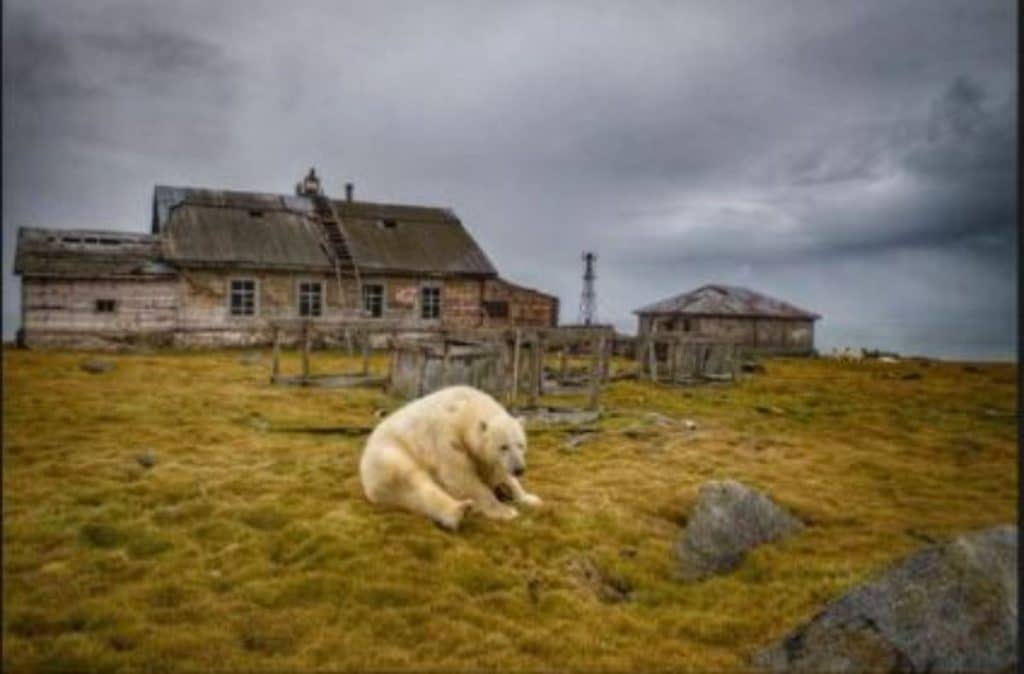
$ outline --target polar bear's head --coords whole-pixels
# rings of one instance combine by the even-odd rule
[[[493,482],[499,482],[508,475],[520,476],[525,472],[527,443],[524,429],[520,420],[507,414],[502,414],[477,422],[478,441],[471,443],[475,459],[479,466],[489,472]]]

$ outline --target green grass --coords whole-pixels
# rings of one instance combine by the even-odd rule
[[[669,388],[642,381],[618,381],[601,398],[607,412],[596,432],[573,448],[561,432],[532,432],[527,486],[545,499],[545,507],[505,524],[470,515],[458,535],[445,534],[423,518],[371,506],[362,496],[357,473],[361,438],[273,432],[283,426],[373,425],[375,410],[398,404],[375,390],[303,390],[268,385],[269,363],[243,364],[237,352],[171,353],[108,356],[116,369],[96,376],[77,369],[84,355],[6,350],[4,356],[4,586],[3,665],[9,671],[410,670],[737,670],[754,649],[778,637],[865,577],[933,539],[1016,519],[1016,366],[983,365],[974,373],[955,363],[894,365],[782,359],[767,361],[767,372],[733,387]],[[703,481],[726,476],[763,489],[811,525],[798,537],[753,551],[734,573],[691,586],[674,581],[671,547]],[[357,369],[359,360],[317,353],[313,371]],[[652,420],[648,412],[699,423],[692,433]],[[284,371],[298,371],[298,357],[288,352]],[[146,469],[135,457],[151,453],[156,464]]]

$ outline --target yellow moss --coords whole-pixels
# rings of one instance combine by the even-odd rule
[[[364,500],[357,475],[361,438],[276,432],[287,426],[373,425],[376,411],[399,404],[375,390],[317,390],[270,386],[268,352],[258,364],[241,363],[238,351],[107,356],[117,367],[99,376],[79,371],[82,354],[6,350],[4,356],[4,667],[13,671],[54,669],[175,671],[310,670],[738,670],[755,647],[776,638],[865,577],[926,543],[1016,517],[1016,367],[984,364],[980,373],[966,373],[959,364],[885,364],[776,359],[767,362],[767,372],[732,387],[670,388],[643,381],[618,381],[601,396],[606,414],[586,440],[570,448],[562,431],[531,431],[529,485],[548,505],[506,524],[471,516],[458,536],[444,533],[422,518],[373,506]],[[765,490],[809,524],[799,537],[752,551],[734,573],[691,586],[674,581],[671,549],[703,481],[731,477]],[[356,371],[360,359],[318,352],[314,371]],[[696,432],[652,420],[651,411],[671,420],[694,419]],[[288,351],[284,371],[298,372],[299,356]],[[575,394],[553,402],[581,404],[586,396]],[[374,356],[373,371],[384,372],[387,359]],[[143,453],[155,459],[148,469],[136,459]],[[633,367],[617,359],[616,371]]]

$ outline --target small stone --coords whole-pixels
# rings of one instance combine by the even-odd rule
[[[687,419],[683,422],[686,429],[690,431],[694,431],[698,428],[696,422],[690,419]]]
[[[148,469],[153,467],[156,463],[155,457],[149,452],[144,452],[135,456],[135,459],[138,464],[144,468]]]
[[[98,360],[87,360],[80,363],[80,369],[89,373],[98,374],[107,372],[113,369],[114,365],[110,362]]]

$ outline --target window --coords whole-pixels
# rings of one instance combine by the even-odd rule
[[[509,314],[509,305],[507,301],[483,301],[483,307],[488,317],[495,318],[507,318]]]
[[[263,216],[263,211],[261,210],[249,210],[248,214],[249,212],[250,217],[257,218],[262,218]]]
[[[256,312],[256,284],[255,280],[249,279],[236,279],[231,281],[230,298],[230,314],[234,316],[254,316]]]
[[[322,282],[300,282],[298,288],[299,295],[298,299],[299,311],[299,315],[305,317],[317,317],[322,315]]]
[[[428,287],[421,287],[421,317],[424,319],[435,319],[440,318],[441,312],[441,289],[438,287]]]
[[[112,299],[97,299],[95,303],[95,311],[98,313],[114,313],[116,306],[116,301]]]
[[[363,310],[370,317],[375,318],[379,318],[383,315],[384,292],[383,286],[379,284],[367,284],[362,287]]]
[[[686,332],[690,332],[691,330],[691,323],[690,319],[684,319],[683,324],[683,331]]]

